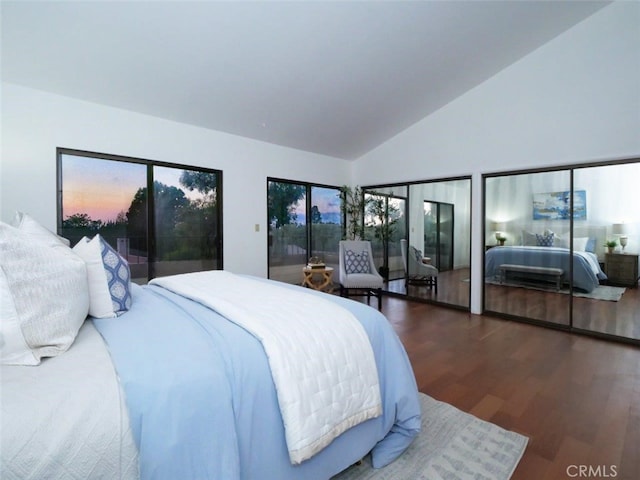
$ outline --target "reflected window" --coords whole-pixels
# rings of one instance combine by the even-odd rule
[[[373,213],[367,213],[365,218],[366,238],[371,240],[377,265],[387,265],[389,269],[388,280],[383,287],[390,294],[469,309],[470,305],[471,188],[470,177],[367,187],[363,188],[368,198],[379,198],[379,210],[383,212],[388,209],[390,219],[396,218],[386,250],[376,230],[380,231],[382,223]],[[408,281],[409,261],[408,254],[411,250],[421,261],[438,268],[438,288],[433,288],[428,282]]]
[[[404,238],[406,229],[405,214],[406,199],[395,196],[393,192],[387,193],[380,191],[370,191],[365,193],[365,210],[364,214],[365,238],[371,241],[373,255],[380,274],[387,280],[404,278],[404,270],[401,262],[400,239]]]

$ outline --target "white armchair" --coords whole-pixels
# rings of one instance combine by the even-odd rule
[[[382,277],[377,271],[373,258],[370,241],[343,240],[339,242],[339,269],[340,295],[345,297],[354,296],[366,296],[368,304],[372,295],[378,297],[378,310],[381,310],[381,298],[384,281]]]
[[[405,285],[410,284],[424,285],[434,289],[434,291],[437,295],[438,288],[437,279],[439,271],[435,266],[423,263],[421,252],[409,244],[408,248],[406,239],[401,239],[401,248],[402,256],[405,272]]]

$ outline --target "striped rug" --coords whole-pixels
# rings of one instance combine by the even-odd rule
[[[478,479],[505,480],[511,477],[526,448],[528,438],[517,433],[505,430],[494,424],[481,420],[446,403],[438,401],[420,392],[420,399],[422,411],[422,431],[403,455],[389,465],[381,469],[372,469],[370,458],[366,457],[360,465],[354,465],[332,479],[334,480],[465,480]]]

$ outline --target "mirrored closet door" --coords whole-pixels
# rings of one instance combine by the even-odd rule
[[[606,280],[590,294],[596,298],[588,298],[576,290],[573,301],[573,328],[626,338],[640,339],[640,292],[638,286],[638,261],[640,250],[640,204],[638,200],[638,181],[640,177],[640,162],[630,163],[578,168],[574,170],[574,184],[585,191],[591,201],[587,203],[588,213],[586,224],[590,226],[586,231],[576,230],[574,242],[579,242],[583,236],[593,235],[595,239],[595,248],[600,266],[606,276]]]
[[[562,281],[569,276],[569,248],[559,248],[559,241],[568,242],[570,227],[570,173],[564,171],[526,173],[485,178],[485,252],[484,275],[484,305],[486,310],[502,314],[569,326],[570,296],[555,293],[562,290]]]
[[[365,215],[365,234],[367,239],[371,240],[377,265],[387,265],[389,269],[385,288],[389,293],[421,300],[436,302],[466,309],[470,309],[470,265],[471,181],[469,177],[419,182],[362,188],[366,195],[375,198],[387,198],[390,224],[389,243],[385,253],[380,237],[380,220],[369,213]],[[371,203],[366,207],[371,213]]]
[[[637,206],[637,180],[640,176],[640,163],[634,159],[629,161],[610,162],[543,171],[516,172],[497,175],[485,175],[484,182],[485,205],[484,308],[486,312],[622,340],[640,340],[640,297],[638,285],[638,253],[640,249],[640,210]]]

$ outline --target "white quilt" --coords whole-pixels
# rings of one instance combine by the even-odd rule
[[[332,302],[302,290],[298,292],[249,278],[222,271],[209,271],[154,279],[150,282],[205,305],[249,331],[261,341],[268,357],[283,419],[290,460],[295,465],[316,454],[347,429],[382,413],[380,390],[374,355],[367,335],[362,326],[349,311]]]
[[[138,455],[130,428],[126,405],[106,346],[91,321],[85,321],[69,351],[55,357],[43,359],[39,366],[0,366],[1,387],[0,434],[0,477],[4,480],[69,479],[138,479]]]

